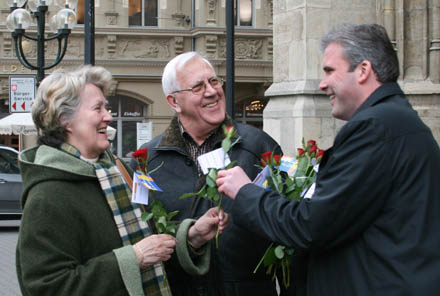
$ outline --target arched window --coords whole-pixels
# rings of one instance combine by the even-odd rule
[[[115,127],[117,131],[115,139],[112,142],[112,152],[121,158],[126,159],[130,157],[132,152],[136,151],[137,147],[137,123],[144,122],[146,121],[148,105],[143,103],[140,101],[127,96],[111,96],[107,98],[110,105],[110,109],[113,119],[110,126]]]

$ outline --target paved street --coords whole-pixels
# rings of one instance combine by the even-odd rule
[[[0,221],[0,281],[0,296],[19,296],[21,295],[16,274],[15,263],[15,251],[18,235],[18,228],[20,224],[20,221]]]

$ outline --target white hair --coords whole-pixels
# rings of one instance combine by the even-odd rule
[[[214,70],[212,64],[205,58],[198,53],[193,51],[189,52],[183,53],[175,57],[167,63],[164,69],[162,77],[162,86],[164,94],[167,95],[179,90],[180,88],[179,82],[177,80],[177,72],[189,61],[193,59],[199,59],[205,62]]]

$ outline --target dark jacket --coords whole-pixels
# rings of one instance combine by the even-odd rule
[[[283,197],[267,192],[250,184],[243,187],[239,192],[232,208],[236,223],[245,228],[263,232],[277,242],[298,248],[310,250],[307,279],[307,295],[316,296],[372,296],[431,296],[438,295],[440,290],[440,236],[437,231],[440,224],[440,150],[430,130],[421,120],[413,109],[396,83],[388,83],[375,90],[338,134],[331,149],[324,155],[317,178],[316,190],[312,198],[297,202],[287,202]]]
[[[210,271],[206,277],[191,277],[183,273],[177,265],[167,264],[166,266],[174,296],[183,295],[191,296],[198,295],[256,295],[269,296],[276,295],[275,284],[265,273],[265,269],[261,267],[255,275],[254,270],[270,242],[262,237],[236,225],[234,222],[239,212],[231,216],[232,221],[219,240],[219,249],[215,248],[215,240],[213,240]],[[165,208],[169,211],[180,210],[177,219],[200,216],[213,206],[210,201],[193,197],[181,200],[179,198],[182,194],[196,191],[198,177],[196,165],[188,155],[178,125],[177,119],[175,117],[166,131],[142,147],[148,149],[149,159],[148,166],[150,170],[163,163],[162,167],[152,174],[153,180],[163,189],[163,193],[154,192],[154,197],[164,203]],[[239,123],[234,123],[238,134],[241,138],[240,142],[233,147],[230,160],[238,160],[237,164],[244,169],[251,179],[255,178],[260,169],[254,165],[259,164],[262,152],[273,151],[280,152],[280,147],[273,139],[259,129]],[[222,206],[225,211],[230,213],[232,202],[224,196]],[[219,148],[222,141],[219,137],[215,148]],[[232,121],[226,124],[231,125]]]

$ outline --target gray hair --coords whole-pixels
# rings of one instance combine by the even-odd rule
[[[397,55],[384,27],[376,24],[364,24],[360,25],[344,24],[342,26],[327,33],[321,40],[321,50],[324,51],[330,43],[337,43],[343,47],[345,56],[350,65],[349,72],[353,71],[362,61],[367,60],[370,62],[379,82],[384,83],[397,81],[399,74],[399,67]]]
[[[38,131],[39,138],[38,140],[39,144],[44,144],[52,146],[57,146],[66,140],[65,127],[72,120],[80,105],[81,101],[80,93],[85,88],[86,84],[92,84],[99,87],[106,97],[112,83],[112,76],[110,72],[102,67],[86,65],[70,72],[63,69],[56,70],[42,81],[38,89],[36,97],[32,109],[32,117]]]
[[[175,57],[167,63],[164,69],[162,77],[162,86],[164,94],[167,95],[179,90],[180,88],[179,82],[177,80],[177,72],[184,67],[187,62],[193,59],[200,59],[207,63],[211,67],[214,71],[214,69],[211,63],[197,52],[192,51],[190,52],[183,53]]]

